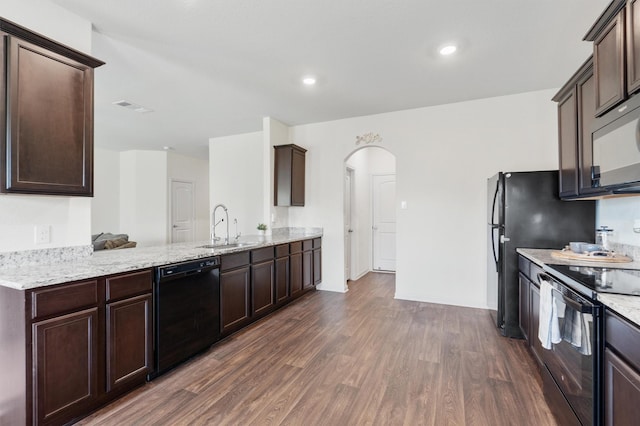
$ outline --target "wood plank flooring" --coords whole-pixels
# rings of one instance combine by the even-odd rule
[[[138,389],[78,423],[82,425],[442,425],[556,425],[544,400],[536,366],[523,341],[504,338],[495,330],[487,310],[394,300],[394,275],[371,273],[351,284],[349,293],[313,292],[213,347],[205,353]]]

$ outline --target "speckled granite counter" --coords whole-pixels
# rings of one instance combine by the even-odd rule
[[[252,245],[237,248],[219,249],[201,248],[210,241],[171,244],[149,247],[141,247],[118,250],[107,250],[96,252],[90,256],[71,261],[6,268],[0,270],[0,286],[8,287],[21,290],[34,288],[109,275],[219,255],[237,252],[302,240],[321,237],[323,232],[306,232],[302,233],[289,233],[270,236],[249,236],[243,237],[238,241]]]
[[[553,250],[543,249],[534,249],[518,248],[517,252],[542,267],[546,264],[560,264],[576,266],[611,267],[640,270],[640,261],[635,261],[628,263],[619,263],[589,262],[560,259],[550,256]],[[597,299],[603,304],[614,311],[640,326],[640,296],[630,296],[605,293],[598,293]]]

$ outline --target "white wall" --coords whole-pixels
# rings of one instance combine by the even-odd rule
[[[92,234],[107,232],[129,234],[131,239],[143,246],[170,239],[170,207],[169,203],[170,179],[190,181],[194,183],[195,211],[194,235],[197,241],[209,239],[209,191],[208,160],[189,157],[172,152],[152,151],[131,151],[119,152],[97,148],[94,165],[95,173],[94,185],[95,189],[92,204]],[[160,206],[162,198],[166,200],[168,206]],[[164,224],[159,223],[166,220]]]
[[[209,142],[209,183],[210,187],[209,208],[210,214],[216,205],[222,203],[228,208],[229,220],[229,230],[231,237],[235,236],[234,218],[238,219],[238,231],[245,235],[255,235],[257,224],[265,221],[264,215],[265,209],[265,188],[264,181],[268,175],[264,168],[263,131],[226,137],[211,138]],[[221,222],[216,229],[216,234],[224,238],[227,226]],[[218,215],[217,219],[225,216]],[[217,213],[223,213],[221,209]]]
[[[0,13],[2,17],[68,46],[86,53],[91,54],[91,39],[92,23],[47,0],[3,0]]]
[[[94,153],[94,195],[91,205],[91,211],[92,223],[91,228],[92,234],[96,234],[105,232],[120,233],[120,152],[99,148],[95,148]]]
[[[57,247],[84,245],[90,244],[91,220],[91,202],[89,198],[71,197],[55,197],[32,195],[0,195],[0,252]],[[0,13],[3,17],[60,42],[82,51],[91,52],[91,23],[72,14],[47,0],[4,0]],[[51,225],[51,244],[36,245],[34,239],[34,225]]]
[[[521,94],[294,127],[290,129],[291,139],[307,148],[307,196],[305,209],[290,210],[291,226],[303,226],[309,223],[324,227],[323,250],[323,289],[344,291],[344,256],[342,219],[342,183],[344,161],[356,148],[356,136],[371,132],[380,134],[383,139],[381,144],[396,156],[397,200],[407,202],[407,210],[398,210],[396,298],[479,307],[486,307],[486,179],[499,170],[537,170],[557,168],[557,133],[556,106],[550,100],[555,91],[547,90]]]
[[[159,151],[137,151],[122,152],[120,158],[120,232],[128,234],[131,241],[136,241],[139,246],[149,246],[168,243],[168,166],[167,153]]]
[[[264,187],[265,212],[262,222],[268,225],[270,229],[266,230],[268,235],[272,228],[281,227],[287,227],[289,222],[289,209],[301,208],[299,207],[290,207],[274,206],[274,165],[275,153],[274,146],[283,145],[292,143],[289,138],[289,127],[282,123],[270,117],[263,118],[263,138],[264,160],[264,169],[267,174],[264,179],[265,184]]]
[[[184,180],[194,182],[195,226],[194,235],[196,241],[207,240],[209,237],[209,225],[210,221],[209,214],[209,163],[208,158],[194,158],[181,155],[171,152],[168,156],[168,178],[175,180]],[[169,228],[167,232],[172,232]]]

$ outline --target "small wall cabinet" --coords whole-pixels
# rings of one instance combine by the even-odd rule
[[[0,63],[0,76],[3,82],[0,88],[0,128],[7,129],[0,137],[0,162],[2,169],[0,176],[0,191],[12,193],[36,193],[52,195],[70,195],[93,196],[93,69],[105,63],[32,32],[11,22],[0,19]]]
[[[305,206],[305,162],[306,150],[296,145],[290,144],[288,145],[273,146],[275,150],[274,169],[274,206]]]

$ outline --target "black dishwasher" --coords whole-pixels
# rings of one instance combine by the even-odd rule
[[[184,262],[156,268],[155,275],[154,307],[155,335],[154,355],[155,361],[155,371],[149,378],[156,377],[197,353],[207,348],[220,338],[220,298],[219,279],[220,257],[210,257],[194,261]]]

